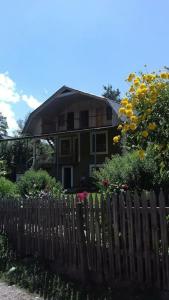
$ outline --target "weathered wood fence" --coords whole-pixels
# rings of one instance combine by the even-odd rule
[[[158,288],[169,290],[169,218],[168,220],[169,210],[165,204],[165,198],[162,191],[158,198],[152,191],[147,197],[144,193],[139,197],[137,193],[131,194],[130,193],[103,197],[90,195],[89,199],[82,203],[77,203],[73,196],[62,197],[62,199],[53,200],[48,198],[38,199],[26,199],[21,201],[2,199],[0,201],[0,232],[6,234],[18,254],[24,256],[35,256],[40,257],[51,262],[52,266],[61,272],[84,281],[93,280],[99,283],[104,283],[114,286],[134,282],[143,285],[154,286]]]

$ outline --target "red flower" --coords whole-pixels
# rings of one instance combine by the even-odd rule
[[[109,180],[105,179],[102,181],[103,186],[107,188],[109,185]]]
[[[120,187],[125,191],[127,191],[129,187],[128,186],[127,184],[124,184]]]

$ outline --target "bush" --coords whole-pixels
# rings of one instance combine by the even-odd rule
[[[19,193],[17,187],[17,185],[9,180],[3,177],[0,177],[0,197],[3,198],[13,197],[14,198],[18,197]]]
[[[169,182],[167,176],[161,176],[159,171],[158,164],[154,159],[154,154],[152,148],[153,147],[149,147],[144,160],[140,160],[139,155],[137,151],[127,153],[122,156],[118,155],[112,156],[112,158],[107,160],[102,168],[98,171],[94,172],[93,176],[96,180],[100,190],[103,191],[109,191],[123,189],[128,189],[133,190],[135,189],[140,190],[144,189],[147,190],[154,189],[159,187],[163,187],[163,188],[167,186]]]
[[[35,197],[41,194],[42,193],[48,193],[52,195],[52,196],[56,196],[62,191],[62,187],[60,182],[56,182],[55,178],[52,178],[46,171],[42,170],[37,171],[31,170],[29,170],[20,178],[17,184],[20,192],[21,196],[26,196]]]

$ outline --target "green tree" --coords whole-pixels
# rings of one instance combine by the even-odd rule
[[[120,100],[120,93],[119,89],[114,90],[112,87],[112,85],[108,84],[107,86],[103,86],[104,91],[102,95],[103,96],[114,101],[115,101],[119,102]]]
[[[147,148],[151,144],[155,163],[157,163],[161,181],[164,182],[169,183],[169,173],[168,169],[169,163],[169,90],[169,72],[163,72],[161,71],[157,73],[138,73],[140,74],[131,73],[128,77],[127,81],[131,84],[125,98],[121,102],[121,106],[119,109],[119,113],[125,121],[119,125],[118,129],[121,130],[122,134],[125,138],[128,146],[132,149],[137,149],[142,160],[147,154]],[[120,134],[113,138],[114,143],[119,143],[121,136]]]

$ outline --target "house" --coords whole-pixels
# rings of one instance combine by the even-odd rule
[[[85,185],[90,177],[93,169],[101,166],[104,162],[106,157],[111,157],[111,155],[119,152],[119,146],[113,144],[112,137],[117,134],[117,126],[119,122],[118,113],[119,104],[107,98],[86,93],[69,87],[63,86],[53,95],[34,111],[30,115],[24,127],[23,134],[27,136],[46,138],[54,150],[54,154],[51,160],[45,163],[45,159],[41,160],[38,166],[46,169],[60,181],[66,189],[77,188],[83,184]],[[35,148],[34,155],[34,165],[36,165],[37,152]]]

